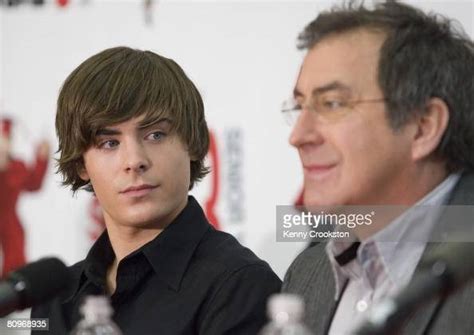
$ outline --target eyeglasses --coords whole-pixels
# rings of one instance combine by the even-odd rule
[[[351,100],[347,93],[338,91],[329,91],[331,92],[317,93],[313,94],[307,104],[302,103],[301,99],[293,97],[283,102],[281,110],[286,120],[289,125],[294,125],[303,109],[306,109],[318,117],[321,122],[328,123],[337,121],[352,111],[358,104],[367,103],[375,103],[386,102],[385,98],[357,100]]]

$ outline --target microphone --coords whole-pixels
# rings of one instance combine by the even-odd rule
[[[412,280],[399,294],[394,297],[384,301],[376,307],[362,326],[356,330],[355,334],[360,335],[370,335],[393,334],[410,315],[422,304],[437,296],[445,297],[461,287],[474,278],[474,243],[464,242],[462,243],[445,243],[435,250],[422,260],[419,266],[420,271],[416,273]]]
[[[17,310],[28,308],[53,298],[67,289],[70,283],[70,273],[65,264],[56,258],[44,258],[40,260],[29,264],[17,270],[10,273],[4,281],[0,282],[0,317],[3,317]]]

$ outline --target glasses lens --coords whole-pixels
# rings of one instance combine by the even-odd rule
[[[291,98],[283,102],[282,107],[281,109],[285,120],[288,125],[294,125],[301,111],[301,108],[298,103],[294,98]]]

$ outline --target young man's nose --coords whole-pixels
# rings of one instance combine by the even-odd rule
[[[146,150],[143,144],[135,141],[125,145],[125,149],[123,153],[125,165],[125,169],[127,172],[132,171],[141,173],[147,170],[150,166],[150,161]]]

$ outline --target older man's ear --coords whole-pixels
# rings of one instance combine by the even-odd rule
[[[431,98],[426,105],[425,109],[425,113],[414,121],[415,130],[413,139],[412,150],[412,159],[416,161],[424,159],[431,155],[439,145],[447,128],[449,120],[449,108],[443,100],[439,98]]]

